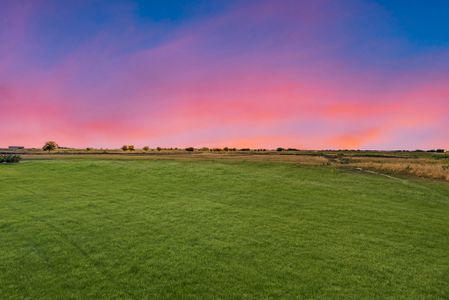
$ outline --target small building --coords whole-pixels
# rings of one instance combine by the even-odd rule
[[[9,145],[8,150],[19,150],[24,149],[24,146],[10,146]]]

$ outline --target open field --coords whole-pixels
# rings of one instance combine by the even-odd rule
[[[132,151],[96,149],[87,150],[83,149],[59,149],[50,153],[37,149],[28,149],[16,151],[0,150],[0,153],[13,153],[23,155],[25,159],[83,159],[87,158],[104,159],[137,160],[174,159],[193,160],[191,159],[206,160],[261,161],[286,162],[320,166],[325,165],[341,168],[374,171],[394,176],[412,176],[449,181],[449,153],[406,151],[330,151],[317,151],[297,150],[280,152],[273,150],[255,151],[202,151],[198,149],[192,152],[188,152],[182,149],[157,151],[153,149],[149,151],[138,150]]]
[[[343,168],[347,165],[368,163],[364,157],[341,161],[341,158],[308,155],[242,155],[221,157],[210,154],[148,155],[83,155],[79,154],[45,155],[24,155],[24,161],[15,165],[0,165],[0,296],[5,299],[26,298],[79,298],[135,298],[269,298],[449,298],[449,186],[448,182],[406,177],[394,178]],[[444,162],[445,159],[421,158],[417,158]]]

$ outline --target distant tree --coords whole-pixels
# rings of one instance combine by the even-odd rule
[[[135,149],[134,145],[128,145],[128,150],[130,151],[134,151]]]
[[[124,151],[128,151],[129,147],[128,149],[128,145],[124,145],[120,148]]]
[[[280,147],[279,147],[275,150],[279,152],[284,151],[284,148]]]
[[[58,148],[58,144],[56,142],[52,141],[47,141],[49,142],[46,142],[44,146],[41,148],[45,151],[48,151],[49,152],[54,150]]]
[[[160,147],[155,148],[158,150],[156,151],[161,151],[163,149]]]
[[[229,151],[229,148],[228,147],[224,147],[223,150],[225,151]]]
[[[91,151],[93,149],[89,147],[88,148],[87,146],[86,151]]]
[[[149,151],[150,148],[148,146],[144,146],[143,149],[145,152]]]
[[[185,151],[193,152],[194,150],[194,148],[192,147],[188,147],[184,149],[186,150]]]

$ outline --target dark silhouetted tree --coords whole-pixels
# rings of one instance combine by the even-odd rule
[[[49,152],[54,150],[58,148],[59,147],[57,143],[53,141],[50,141],[46,142],[44,146],[41,148],[45,151],[48,151]]]

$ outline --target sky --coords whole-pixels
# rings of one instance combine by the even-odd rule
[[[15,145],[40,148],[47,140],[54,140],[60,145],[68,147],[118,148],[125,144],[133,144],[137,147],[236,147],[265,148],[288,147],[304,149],[377,149],[381,150],[449,148],[449,1],[445,0],[199,0],[0,0],[0,147]]]

